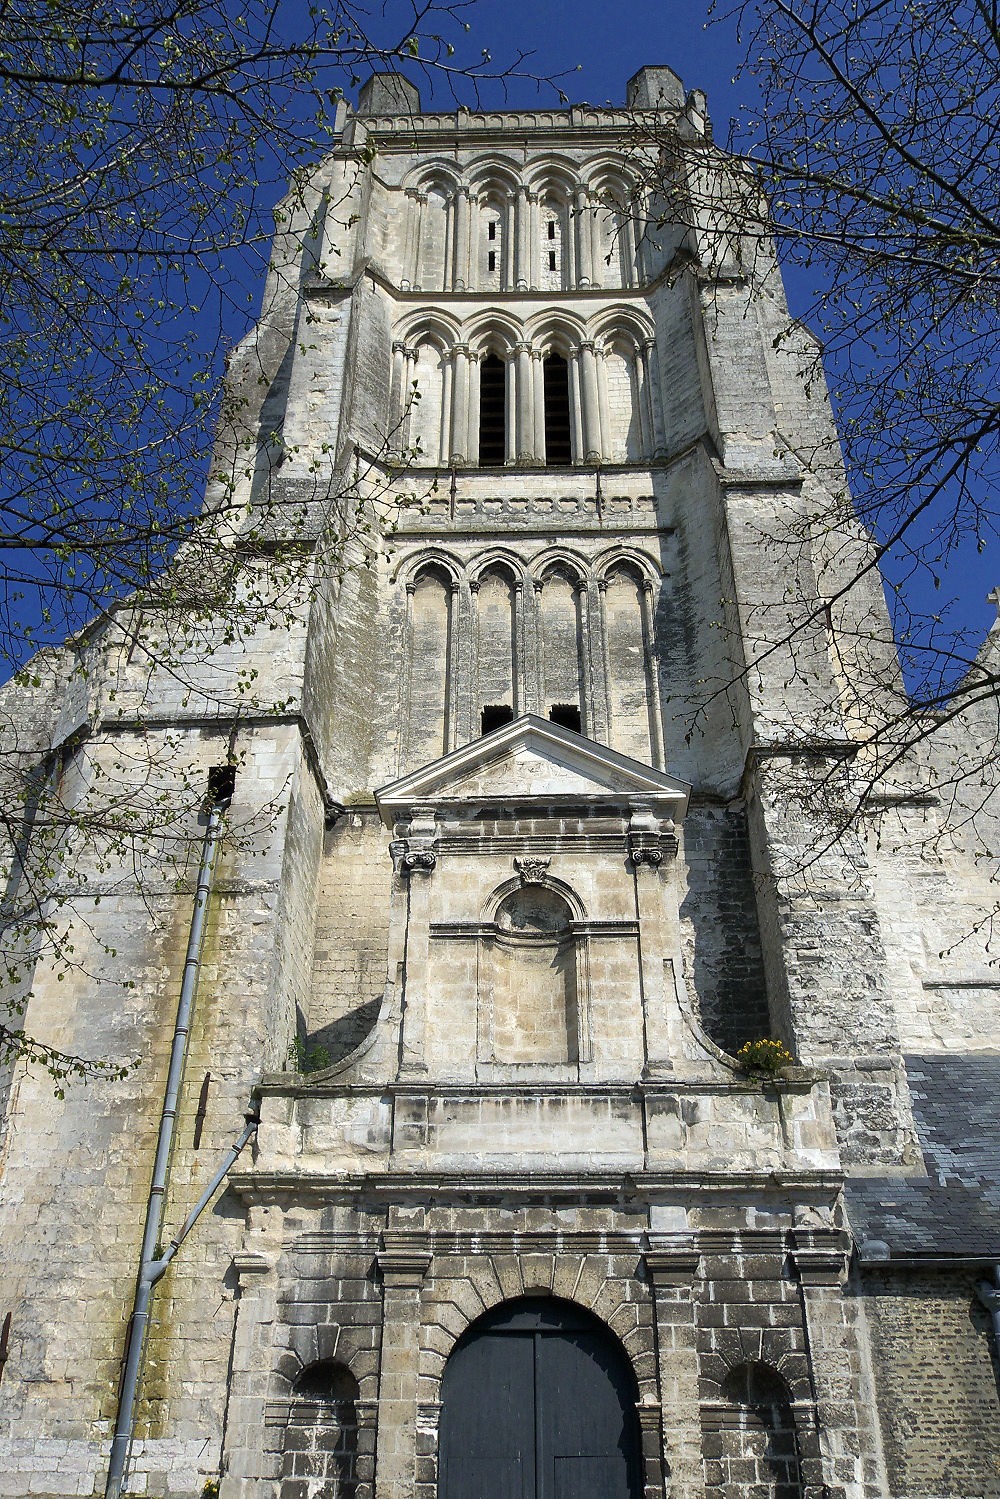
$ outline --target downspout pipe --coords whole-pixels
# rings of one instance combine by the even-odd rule
[[[145,1223],[127,1353],[110,1456],[105,1499],[119,1499],[133,1433],[136,1398],[152,1291],[177,1250],[162,1258],[158,1254],[164,1211],[168,1171],[175,1133],[178,1107],[193,1005],[198,983],[207,912],[213,884],[215,860],[221,837],[224,811],[230,800],[231,776],[221,795],[213,793],[213,777],[210,777],[209,815],[203,843],[191,925],[178,1004]]]

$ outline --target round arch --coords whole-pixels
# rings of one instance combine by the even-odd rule
[[[528,573],[522,560],[513,552],[505,548],[494,547],[477,554],[466,564],[470,581],[479,581],[487,572],[500,570],[508,574],[512,582],[524,584],[528,582]]]
[[[451,193],[461,181],[461,174],[454,163],[442,158],[432,158],[411,169],[404,177],[401,185],[404,189],[411,188],[426,192],[436,188]]]
[[[510,358],[516,345],[524,336],[522,327],[516,319],[494,308],[469,320],[461,329],[463,339],[473,352],[481,354],[495,353],[504,360]]]
[[[561,573],[569,577],[573,583],[584,583],[590,580],[591,570],[584,558],[569,548],[550,548],[531,559],[531,574],[533,579],[543,582],[555,574]]]
[[[585,336],[585,325],[582,318],[567,312],[556,314],[545,312],[528,320],[525,325],[525,333],[531,342],[546,352],[554,351],[566,358]]]
[[[492,195],[502,199],[509,199],[516,191],[520,179],[517,169],[510,160],[501,156],[490,155],[477,158],[467,164],[465,171],[465,179],[471,189],[482,199]]]
[[[446,352],[460,339],[460,324],[458,320],[439,310],[432,314],[422,311],[407,319],[402,319],[393,331],[394,341],[402,341],[411,346],[422,343],[430,343]]]
[[[548,1296],[525,1296],[501,1303],[472,1323],[457,1341],[445,1365],[441,1385],[438,1482],[438,1499],[463,1499],[472,1490],[482,1499],[505,1499],[515,1492],[525,1499],[564,1495],[580,1499],[641,1499],[643,1483],[641,1441],[637,1407],[639,1389],[631,1361],[618,1339],[603,1322],[576,1304]]]
[[[574,889],[564,882],[552,876],[546,874],[534,882],[546,889],[565,903],[569,910],[572,920],[581,921],[586,919],[586,910],[580,897]],[[517,876],[504,881],[491,892],[484,903],[481,913],[481,918],[484,924],[493,924],[497,919],[501,907],[510,895],[523,888],[526,882]]]
[[[457,586],[464,575],[464,569],[459,561],[443,549],[428,548],[416,555],[401,559],[390,575],[390,582],[395,583],[399,580],[405,583],[416,583],[424,572],[435,568],[448,579],[452,586]]]

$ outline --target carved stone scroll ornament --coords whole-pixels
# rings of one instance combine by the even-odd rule
[[[629,856],[634,866],[645,864],[655,869],[675,856],[678,848],[678,840],[672,822],[666,822],[658,829],[632,827],[629,832]]]
[[[514,867],[521,879],[522,885],[541,884],[551,863],[550,859],[537,859],[515,857],[513,861]]]
[[[390,846],[390,850],[397,873],[409,874],[415,871],[428,873],[436,867],[437,855],[432,848],[412,846],[404,840],[394,840]]]

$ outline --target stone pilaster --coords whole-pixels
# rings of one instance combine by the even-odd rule
[[[703,1491],[703,1474],[701,1454],[697,1340],[693,1290],[700,1268],[700,1253],[688,1248],[651,1247],[646,1253],[645,1262],[654,1293],[657,1353],[661,1408],[664,1478],[669,1499],[699,1499]]]
[[[418,1392],[418,1368],[421,1286],[432,1259],[429,1252],[388,1234],[377,1258],[383,1289],[383,1333],[379,1388],[374,1499],[412,1499],[416,1479]]]

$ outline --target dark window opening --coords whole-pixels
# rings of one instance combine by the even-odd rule
[[[231,764],[223,764],[210,768],[208,778],[208,789],[207,802],[211,804],[228,807],[233,797],[235,788],[236,766]]]
[[[481,735],[484,736],[513,721],[514,717],[513,708],[506,704],[488,704],[483,707],[481,715]]]
[[[578,733],[582,733],[581,712],[578,706],[567,704],[554,704],[550,707],[548,716],[550,721],[558,725]]]
[[[544,361],[545,451],[546,466],[570,465],[572,459],[570,429],[568,366],[566,360],[557,354],[551,354]]]
[[[496,254],[493,250],[488,253],[488,270],[491,272],[495,271],[496,267]]]
[[[547,236],[549,240],[554,240],[556,236],[555,233],[555,221],[549,220],[547,227]]]
[[[556,270],[556,255],[555,251],[550,251],[548,256],[549,268],[551,270]]]
[[[488,239],[493,242],[496,238],[496,221],[489,221],[488,226]]]
[[[503,466],[506,456],[506,366],[495,354],[490,354],[480,365],[480,407],[479,466]]]

